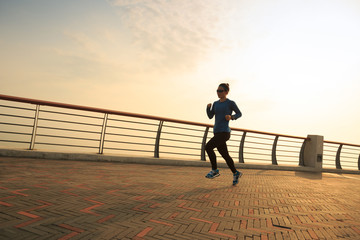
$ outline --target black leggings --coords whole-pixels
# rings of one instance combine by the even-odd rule
[[[233,159],[229,155],[226,143],[226,141],[230,139],[230,133],[228,132],[223,132],[219,133],[215,133],[213,138],[206,144],[206,148],[205,148],[208,155],[209,156],[212,167],[213,170],[217,169],[216,155],[214,151],[215,146],[219,152],[226,162],[231,171],[234,173],[237,171],[235,167]]]

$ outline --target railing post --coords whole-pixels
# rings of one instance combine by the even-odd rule
[[[39,114],[40,110],[40,105],[36,105],[36,109],[35,112],[33,128],[30,144],[29,150],[33,150],[34,148],[36,136],[37,129],[38,123]]]
[[[359,153],[358,162],[358,170],[360,170],[360,155]]]
[[[159,158],[159,152],[160,140],[161,132],[164,121],[161,120],[158,127],[157,135],[155,145],[154,156],[155,158]]]
[[[337,152],[336,157],[336,169],[342,169],[340,160],[340,156],[343,145],[344,144],[340,144],[340,145]]]
[[[206,127],[203,138],[202,142],[201,153],[201,159],[202,161],[206,161],[206,155],[205,151],[207,136],[209,131],[209,127]]]
[[[306,142],[306,138],[303,142],[303,143],[301,147],[299,158],[299,166],[305,166],[304,157],[305,148]]]
[[[306,141],[305,139],[304,154],[304,165],[302,166],[309,167],[310,167],[314,169],[314,171],[320,171],[322,170],[323,156],[323,145],[324,141],[323,140],[323,136],[313,135],[308,135]]]
[[[99,154],[103,154],[103,149],[105,140],[106,128],[108,116],[107,112],[106,114],[105,112],[103,122],[102,129],[100,137],[99,150]]]
[[[272,148],[272,164],[274,165],[278,165],[276,155],[276,149],[279,136],[276,136],[274,140],[274,142]]]
[[[239,151],[239,163],[244,163],[244,146],[246,134],[248,132],[243,132],[240,144]]]

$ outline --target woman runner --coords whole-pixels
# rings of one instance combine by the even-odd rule
[[[206,145],[206,151],[210,159],[212,170],[204,177],[212,179],[219,176],[220,174],[217,168],[216,154],[215,154],[214,150],[215,146],[219,152],[226,162],[233,174],[233,185],[238,184],[238,179],[243,175],[235,167],[233,159],[229,155],[226,142],[230,139],[230,134],[229,121],[239,119],[242,115],[235,102],[227,98],[229,91],[229,84],[225,83],[222,83],[218,86],[217,93],[219,100],[214,102],[213,105],[211,103],[207,105],[207,115],[211,120],[215,114],[215,122],[213,130],[214,136]],[[235,114],[231,115],[234,110]]]

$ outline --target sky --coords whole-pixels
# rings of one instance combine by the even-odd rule
[[[356,0],[183,0],[60,0],[0,0],[0,93],[9,95],[124,111],[205,123],[213,123],[206,115],[206,105],[217,100],[216,88],[222,81],[231,84],[228,98],[235,101],[243,114],[242,118],[231,122],[232,127],[299,136],[322,135],[327,140],[360,144],[360,43],[360,2]]]

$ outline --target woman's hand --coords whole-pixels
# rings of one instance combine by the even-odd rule
[[[231,115],[226,115],[225,118],[228,122],[229,121],[231,120]]]
[[[207,108],[211,108],[212,104],[210,102],[207,106]]]

